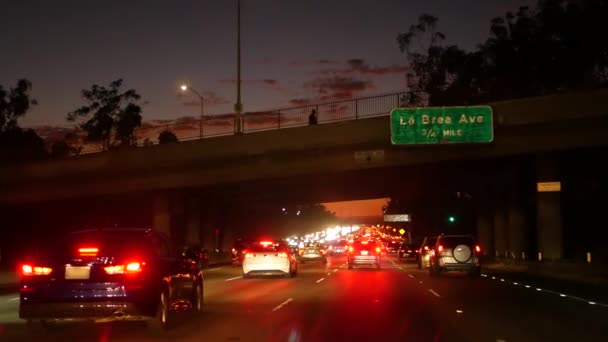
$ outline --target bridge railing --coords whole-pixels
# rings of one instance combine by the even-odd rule
[[[244,133],[281,129],[308,125],[308,118],[312,111],[316,111],[319,124],[341,121],[361,119],[378,116],[388,115],[393,108],[403,107],[408,95],[407,91],[389,94],[330,102],[256,112],[245,113],[242,117]],[[235,114],[230,114],[205,116],[201,118],[189,117],[180,118],[176,120],[157,120],[144,123],[134,131],[134,146],[149,146],[159,144],[158,137],[161,132],[167,130],[175,134],[179,142],[221,136],[234,135],[236,126]],[[81,153],[92,153],[101,152],[101,146],[93,145],[87,145]]]

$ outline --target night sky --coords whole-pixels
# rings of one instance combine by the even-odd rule
[[[117,78],[124,78],[126,86],[135,88],[147,103],[143,114],[145,120],[166,119],[199,115],[199,103],[191,95],[179,96],[179,85],[186,81],[206,97],[206,115],[231,112],[235,101],[236,55],[236,0],[198,1],[62,1],[21,1],[0,2],[0,41],[2,45],[0,56],[0,84],[8,87],[24,76],[33,82],[33,94],[40,104],[21,121],[21,126],[56,125],[67,126],[65,114],[83,104],[79,91],[95,83],[106,84]],[[242,0],[242,86],[244,111],[253,111],[286,107],[309,102],[334,100],[404,90],[405,59],[398,49],[395,39],[398,33],[406,31],[422,12],[439,16],[439,30],[447,34],[448,41],[470,49],[488,36],[490,19],[531,1],[501,0],[418,1],[376,0],[310,0],[304,1]]]

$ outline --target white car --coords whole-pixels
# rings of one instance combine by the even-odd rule
[[[253,243],[247,249],[242,263],[243,277],[248,278],[255,275],[283,275],[287,277],[295,277],[297,273],[297,262],[294,254],[289,249],[287,245],[281,242],[269,241],[261,241],[258,243]]]

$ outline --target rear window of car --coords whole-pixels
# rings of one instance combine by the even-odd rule
[[[423,246],[433,247],[436,244],[437,238],[431,238],[426,240]]]
[[[262,244],[256,243],[258,244],[251,244],[251,246],[246,250],[253,252],[261,253],[266,252],[287,252],[288,250],[286,246],[281,244]]]
[[[469,246],[473,244],[474,242],[472,238],[468,237],[446,237],[441,239],[440,244],[445,248],[454,248],[459,245],[464,244]]]
[[[366,243],[365,243],[361,241],[357,241],[353,243],[353,247],[356,248],[373,248],[377,246],[377,243],[374,241],[370,241]]]
[[[140,254],[144,255],[153,254],[164,256],[170,253],[168,242],[163,239],[159,236],[152,234],[148,234],[142,230],[136,230],[132,231],[82,231],[56,237],[53,239],[33,243],[25,248],[28,256],[37,257],[69,257],[78,255],[78,248],[98,248],[97,256],[112,256],[117,257],[128,254]]]

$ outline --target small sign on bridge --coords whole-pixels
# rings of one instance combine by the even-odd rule
[[[468,107],[440,107],[418,108],[396,108],[391,111],[391,140],[393,145],[404,145],[470,143],[490,143],[494,140],[493,127],[493,114],[490,106],[470,106]]]

